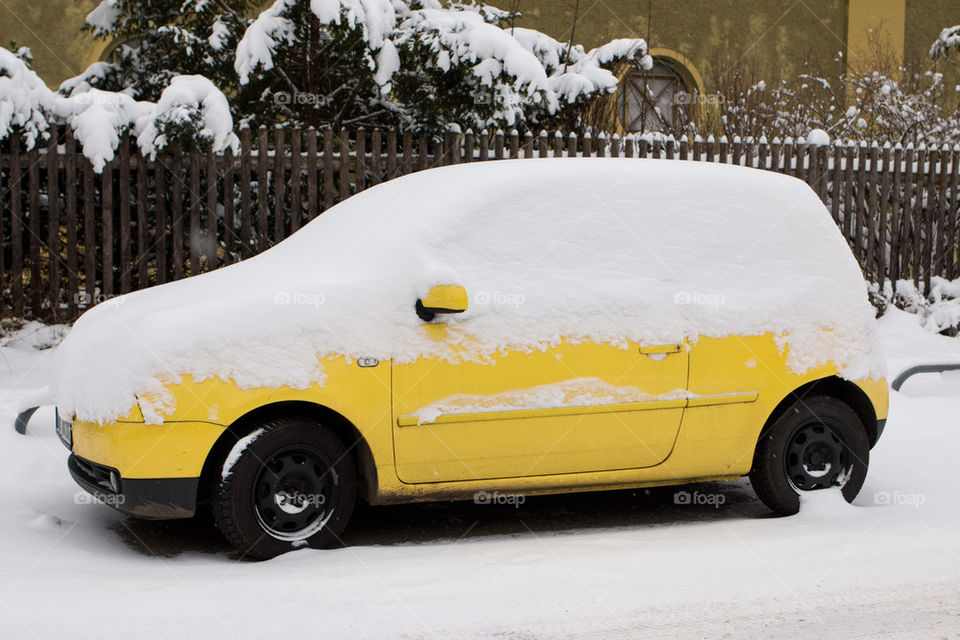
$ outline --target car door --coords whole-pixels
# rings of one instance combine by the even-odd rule
[[[410,363],[393,365],[392,376],[395,456],[398,476],[404,483],[427,483],[588,472],[649,467],[663,462],[671,453],[685,405],[688,355],[685,345],[572,343],[567,340],[545,350],[500,352],[480,362],[464,352],[464,327],[425,323],[417,329],[448,347],[445,357],[422,358]]]

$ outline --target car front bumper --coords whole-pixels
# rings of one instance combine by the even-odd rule
[[[159,478],[153,479],[123,478],[117,470],[85,459],[73,453],[68,459],[68,468],[74,480],[98,502],[111,506],[122,512],[146,519],[165,519],[188,518],[194,515],[196,509],[199,478]]]

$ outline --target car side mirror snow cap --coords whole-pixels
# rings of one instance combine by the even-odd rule
[[[417,300],[415,307],[418,317],[427,322],[432,321],[438,314],[447,314],[462,313],[468,309],[468,297],[466,289],[461,286],[449,285],[433,286],[426,296]]]

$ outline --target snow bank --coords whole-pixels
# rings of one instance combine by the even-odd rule
[[[112,67],[105,63],[94,65],[83,74],[63,84],[59,93],[50,90],[34,71],[10,51],[0,47],[0,140],[4,139],[15,129],[22,131],[29,149],[37,144],[54,122],[65,122],[71,126],[84,153],[98,173],[113,159],[122,134],[133,132],[143,153],[152,154],[166,145],[165,125],[193,121],[201,138],[208,140],[218,152],[228,148],[239,150],[239,141],[233,132],[233,123],[226,96],[208,80],[200,76],[179,76],[174,78],[162,94],[158,103],[138,101],[125,92],[109,92],[91,88],[89,80],[94,76],[110,73]]]
[[[791,177],[739,167],[701,163],[613,159],[546,159],[505,161],[446,167],[413,174],[369,189],[334,207],[279,245],[254,258],[214,272],[123,296],[84,314],[59,350],[58,407],[88,420],[108,421],[130,410],[138,395],[163,398],[163,385],[186,375],[232,379],[241,387],[289,385],[300,389],[323,381],[322,358],[334,354],[408,362],[421,355],[446,356],[451,347],[429,339],[414,311],[414,301],[435,284],[464,285],[471,300],[469,311],[449,318],[452,340],[464,357],[481,361],[502,348],[545,349],[563,339],[623,343],[627,340],[660,344],[707,336],[775,334],[789,351],[788,364],[798,372],[831,360],[847,378],[883,375],[883,364],[876,347],[874,318],[859,267],[825,208],[805,183]]]

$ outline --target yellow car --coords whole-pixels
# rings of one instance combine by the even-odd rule
[[[336,546],[358,499],[374,504],[467,499],[495,501],[526,495],[668,485],[749,477],[760,499],[778,515],[797,512],[800,493],[839,485],[848,501],[856,496],[866,477],[870,450],[883,432],[889,402],[872,310],[859,268],[826,209],[805,183],[771,172],[707,163],[614,159],[546,159],[475,163],[424,171],[376,186],[331,209],[278,246],[238,265],[119,298],[85,313],[59,349],[58,432],[71,451],[69,470],[82,487],[124,512],[146,518],[186,518],[208,503],[224,536],[250,557],[267,558],[301,546]]]

